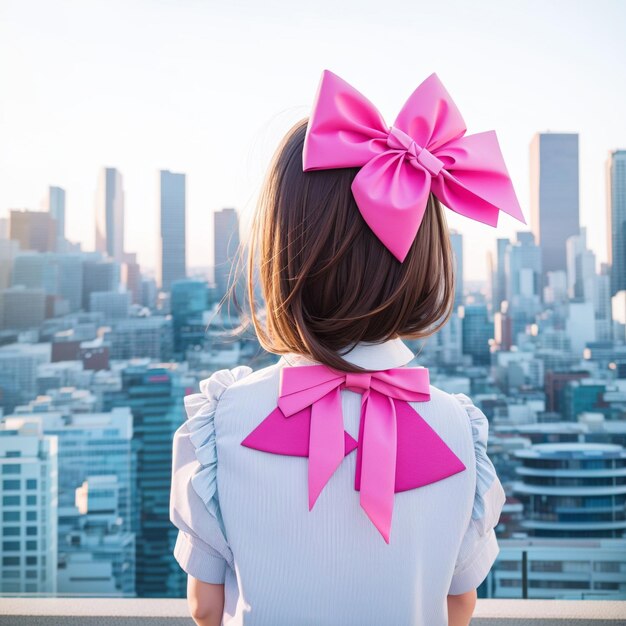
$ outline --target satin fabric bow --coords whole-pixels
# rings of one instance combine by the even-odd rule
[[[345,456],[357,448],[355,490],[360,490],[360,505],[388,544],[389,542],[395,492],[405,491],[435,482],[464,470],[465,466],[428,424],[408,403],[429,401],[429,377],[427,368],[397,368],[368,373],[347,373],[334,370],[324,365],[286,367],[282,368],[278,406],[240,443],[250,448],[276,454],[308,457],[308,497],[310,511],[321,492]],[[362,394],[358,443],[344,429],[340,392],[343,388]]]
[[[391,127],[387,126],[381,115],[371,102],[349,84],[326,69],[321,79],[306,132],[303,153],[303,171],[326,169],[361,167],[352,184],[352,192],[361,214],[373,232],[400,262],[404,260],[418,232],[431,192],[446,206],[457,213],[495,227],[501,210],[526,224],[494,131],[465,136],[466,125],[458,109],[435,73],[429,76],[410,96]]]

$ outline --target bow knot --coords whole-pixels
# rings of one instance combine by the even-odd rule
[[[407,402],[414,401],[427,401],[430,396],[428,369],[404,367],[365,373],[350,373],[340,372],[323,365],[306,366],[284,367],[281,371],[278,407],[242,441],[242,445],[267,452],[308,457],[308,498],[310,511],[325,486],[345,457],[356,448],[357,454],[354,486],[360,493],[360,505],[388,543],[389,539],[395,492],[409,490],[440,480],[466,468],[435,432]],[[344,429],[340,392],[344,389],[362,393],[358,444]]]
[[[370,389],[371,382],[371,374],[363,373],[347,373],[345,376],[345,389],[352,391],[359,393],[362,393]]]
[[[359,92],[327,69],[323,74],[307,129],[303,152],[303,171],[355,167],[361,168],[352,183],[352,191],[359,210],[372,231],[400,262],[404,260],[419,229],[431,192],[452,211],[492,226],[497,226],[499,212],[503,211],[526,224],[498,144],[494,131],[465,136],[466,125],[458,109],[435,73],[430,76],[410,96],[391,127],[387,125],[375,106]]]

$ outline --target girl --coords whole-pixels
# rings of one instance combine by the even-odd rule
[[[463,118],[435,74],[416,89],[390,128],[371,103],[339,77],[325,70],[310,118],[293,126],[279,146],[268,173],[253,226],[248,269],[248,288],[253,322],[263,348],[282,357],[275,365],[253,372],[247,365],[217,372],[200,383],[200,392],[185,397],[188,419],[175,434],[171,502],[171,521],[180,529],[174,555],[188,576],[188,602],[197,625],[329,626],[360,625],[467,626],[475,605],[477,586],[485,579],[499,551],[494,530],[506,496],[487,453],[488,419],[464,394],[451,395],[429,385],[427,368],[409,366],[415,357],[402,338],[425,338],[444,326],[452,312],[454,293],[453,258],[442,203],[456,212],[495,226],[500,209],[524,221],[494,133],[466,136]],[[257,261],[265,308],[263,320],[255,308],[253,281]]]

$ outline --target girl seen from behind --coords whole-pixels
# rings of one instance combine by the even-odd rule
[[[494,132],[466,135],[462,116],[436,75],[431,75],[415,90],[390,128],[364,96],[330,71],[324,71],[310,118],[295,125],[279,145],[266,177],[252,231],[248,277],[252,319],[262,347],[281,357],[275,365],[255,371],[245,365],[217,372],[200,383],[200,391],[184,398],[188,418],[175,434],[170,519],[180,529],[174,555],[189,576],[188,601],[198,625],[364,625],[467,626],[475,605],[477,586],[485,579],[499,551],[494,531],[506,496],[487,453],[488,420],[466,395],[446,393],[429,384],[428,369],[414,364],[415,356],[403,340],[428,337],[444,325],[453,311],[454,264],[443,206],[495,227],[500,209],[524,221]],[[263,310],[253,296],[257,276],[262,290]]]

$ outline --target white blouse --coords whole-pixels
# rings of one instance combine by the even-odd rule
[[[184,397],[188,418],[174,436],[170,519],[180,529],[174,555],[185,572],[202,581],[225,585],[224,626],[366,625],[446,626],[447,622],[446,596],[473,590],[485,579],[499,551],[495,531],[506,496],[487,453],[488,420],[463,393],[452,395],[430,386],[430,401],[409,403],[465,464],[466,469],[435,483],[395,494],[392,531],[388,545],[359,505],[359,493],[354,488],[356,454],[348,454],[322,491],[312,510],[308,511],[307,458],[277,455],[241,446],[241,442],[277,405],[280,368],[315,363],[299,355],[287,355],[271,366],[255,372],[245,366],[219,371],[200,383],[200,392]],[[380,370],[404,366],[415,356],[399,338],[377,344],[359,343],[344,359],[370,370]],[[358,440],[361,398],[357,392],[341,390],[345,431]]]

